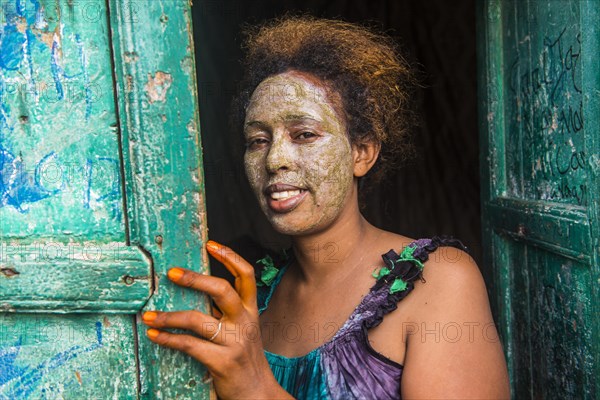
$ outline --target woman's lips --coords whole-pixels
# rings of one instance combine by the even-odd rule
[[[298,187],[284,184],[274,184],[267,187],[264,194],[265,194],[269,208],[276,213],[285,213],[291,211],[297,207],[307,194],[307,191]]]

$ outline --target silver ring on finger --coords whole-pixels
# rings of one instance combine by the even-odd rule
[[[220,332],[222,328],[222,321],[219,321],[217,328],[217,329],[213,335],[207,340],[211,342],[217,337],[217,336]]]

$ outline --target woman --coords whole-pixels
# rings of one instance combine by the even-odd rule
[[[228,248],[209,241],[206,249],[235,275],[235,289],[224,280],[179,268],[170,269],[168,276],[175,283],[208,293],[221,311],[212,316],[193,311],[144,313],[143,321],[151,327],[147,333],[154,343],[186,352],[208,367],[220,398],[507,398],[508,390],[506,366],[491,315],[485,288],[480,272],[458,241],[437,238],[417,240],[375,228],[361,216],[358,199],[365,182],[374,182],[385,173],[391,159],[405,151],[404,138],[409,119],[407,109],[410,72],[387,38],[350,23],[301,17],[278,20],[258,30],[248,41],[245,87],[239,99],[247,148],[244,160],[247,176],[262,209],[276,230],[292,237],[293,247],[290,257],[279,262],[264,258],[256,282],[254,268]],[[192,334],[174,334],[162,329],[188,329]]]

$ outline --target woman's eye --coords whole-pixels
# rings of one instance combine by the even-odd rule
[[[249,139],[246,143],[246,148],[249,149],[256,149],[268,144],[269,142],[267,139],[263,138],[255,138],[253,139]]]
[[[296,136],[297,139],[301,139],[305,140],[310,139],[319,136],[314,133],[309,131],[303,131]]]

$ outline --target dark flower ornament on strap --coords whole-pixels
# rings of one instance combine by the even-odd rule
[[[414,280],[419,279],[423,282],[425,281],[422,275],[424,264],[429,259],[429,253],[434,252],[439,246],[451,246],[464,251],[468,251],[466,247],[458,240],[450,237],[443,237],[435,236],[430,239],[419,239],[406,246],[400,255],[392,250],[382,256],[385,266],[372,274],[378,280],[374,288],[377,289],[384,285],[389,287],[389,293],[394,297],[393,301],[397,302],[414,288]]]
[[[399,256],[393,250],[383,255],[383,259],[386,265],[372,274],[378,281],[383,279],[386,282],[393,280],[389,288],[389,293],[392,294],[406,290],[408,287],[408,282],[412,281],[417,276],[419,276],[424,266],[423,262],[414,255],[415,250],[419,247],[416,243],[412,243],[405,247],[405,248]],[[410,265],[416,265],[418,269],[411,268]],[[411,264],[405,264],[401,268],[402,262],[407,262]],[[408,273],[413,270],[412,274]],[[409,277],[406,275],[413,275]]]

